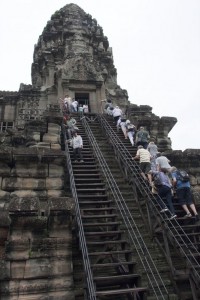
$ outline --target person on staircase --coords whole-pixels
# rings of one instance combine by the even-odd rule
[[[65,105],[68,112],[69,113],[73,112],[72,111],[72,99],[69,95],[65,95],[64,102]]]
[[[78,102],[77,99],[76,101],[74,97],[72,100],[71,109],[71,111],[76,113],[78,109]]]
[[[74,162],[78,162],[78,156],[79,158],[79,159],[81,163],[84,162],[82,154],[83,145],[83,141],[81,136],[76,132],[78,131],[74,131],[73,136],[70,142],[70,145],[73,149]]]
[[[101,100],[101,102],[105,102],[104,110],[106,114],[112,116],[113,106],[112,101],[109,99],[105,100],[107,99],[103,100]]]
[[[126,123],[126,127],[127,135],[129,139],[132,146],[134,146],[134,138],[136,130],[135,124],[134,126],[130,121],[131,120],[127,120]]]
[[[150,139],[149,132],[145,130],[143,126],[140,126],[139,131],[137,131],[136,136],[136,144],[137,146],[142,145],[144,149],[147,149],[148,143],[149,137]]]
[[[157,171],[162,171],[162,169],[167,169],[168,172],[170,172],[172,168],[173,167],[169,164],[170,162],[170,160],[165,156],[159,152],[157,154],[156,163],[156,167]]]
[[[156,171],[157,170],[156,167],[156,161],[158,150],[158,148],[156,144],[155,143],[155,139],[153,138],[151,138],[149,143],[147,147],[147,150],[150,152],[151,156],[151,169],[152,171]]]
[[[188,218],[192,217],[192,215],[189,209],[190,208],[195,217],[195,221],[199,221],[199,216],[194,203],[193,204],[191,189],[190,181],[189,180],[187,181],[183,180],[177,168],[173,167],[172,166],[172,170],[171,174],[172,178],[172,183],[176,191],[176,195],[178,199],[179,204],[181,205],[186,214],[184,217],[184,218]]]
[[[119,131],[120,127],[124,135],[125,139],[127,139],[127,135],[126,124],[126,117],[124,116],[120,116],[120,117],[117,122],[117,131]]]
[[[64,124],[63,122],[64,127],[67,129],[67,133],[68,139],[71,139],[72,137],[73,132],[78,129],[75,125],[76,125],[76,121],[75,119],[70,116],[72,115],[68,115],[68,118]]]
[[[121,115],[122,115],[122,111],[117,105],[113,110],[112,112],[114,120],[114,122],[117,126],[117,122]]]
[[[171,215],[169,219],[171,220],[177,217],[177,216],[175,213],[175,211],[172,200],[172,185],[170,179],[168,175],[168,171],[165,169],[161,170],[163,171],[151,171],[151,180],[150,182],[151,186],[155,187],[157,191],[159,197],[157,197],[157,201],[161,209],[161,213],[169,211],[171,212]],[[154,178],[158,178],[157,180]],[[159,180],[159,185],[158,183]]]
[[[140,167],[141,171],[141,175],[144,179],[145,180],[149,180],[150,183],[152,181],[151,174],[151,166],[150,161],[151,157],[149,152],[146,148],[145,150],[142,145],[139,145],[138,148],[137,152],[135,157],[131,158],[134,160],[138,160],[139,158]]]

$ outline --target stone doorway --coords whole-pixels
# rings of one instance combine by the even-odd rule
[[[77,100],[79,104],[80,106],[80,104],[83,105],[88,105],[88,109],[90,113],[90,108],[89,97],[89,93],[75,93],[75,100]]]

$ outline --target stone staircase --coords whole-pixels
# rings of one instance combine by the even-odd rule
[[[102,171],[98,166],[88,142],[85,132],[80,122],[77,123],[80,133],[84,140],[84,146],[83,151],[84,163],[75,163],[71,154],[73,169],[82,217],[88,249],[95,281],[97,288],[97,295],[98,299],[128,299],[132,299],[134,289],[130,287],[130,282],[136,285],[149,286],[148,276],[141,264],[136,250],[131,243],[130,246],[127,230],[124,225],[113,198],[108,192],[108,187],[104,177],[102,175]],[[160,298],[154,295],[153,291],[148,288],[147,299],[178,299],[175,290],[174,286],[170,278],[170,269],[163,255],[158,246],[147,232],[145,225],[144,219],[137,206],[137,198],[130,186],[123,177],[123,175],[116,161],[111,148],[107,142],[104,134],[100,129],[98,122],[91,122],[90,126],[113,175],[123,195],[130,207],[131,212],[135,219],[145,241],[154,257],[156,267],[158,267],[164,283],[168,291],[167,295]],[[77,299],[81,299],[81,288],[80,276],[74,275],[79,280],[75,281],[75,288],[77,292]],[[125,288],[120,287],[121,292],[119,290],[119,282],[123,285],[128,285],[128,293]],[[139,287],[139,291],[145,292],[147,290]],[[75,261],[74,271],[78,262]],[[127,271],[132,274],[127,276]],[[136,281],[132,279],[137,277]],[[124,295],[119,293],[127,293]]]
[[[192,258],[194,261],[193,262],[198,274],[199,270],[200,255],[198,251],[200,250],[199,243],[200,236],[199,227],[199,223],[196,223],[194,217],[189,219],[183,218],[184,212],[178,203],[175,197],[174,202],[175,210],[179,218],[169,223],[169,228],[173,226],[173,231],[179,243],[182,247],[186,245],[187,249],[189,248],[191,252],[194,246],[197,248],[194,251],[195,254],[191,253]],[[194,289],[197,296],[192,295],[192,287],[190,286],[188,273],[189,274],[188,266],[182,254],[180,255],[179,249],[177,247],[173,247],[169,244],[172,264],[174,268],[173,280],[177,288],[180,299],[197,299],[192,297],[200,297],[198,287]],[[134,156],[136,152],[136,147],[131,147],[129,140],[125,140],[122,132],[117,132],[116,128],[111,118],[108,118],[109,124],[132,155]],[[137,201],[137,206],[139,203],[139,208],[143,216],[144,220],[148,217],[145,213],[146,213],[145,205],[145,201],[141,201]],[[154,236],[158,243],[163,243],[162,231],[159,229],[155,236]],[[128,206],[131,210],[131,201]],[[198,277],[194,280],[198,283]],[[182,232],[182,228],[186,234],[186,235]],[[199,209],[198,205],[197,207],[198,211]],[[104,131],[103,134],[104,137]]]
[[[90,147],[84,131],[80,130],[81,135],[84,141],[83,155],[84,159],[84,163],[76,163],[73,159],[73,154],[71,149],[70,152],[78,200],[80,208],[87,246],[91,264],[96,291],[96,295],[97,299],[135,299],[135,297],[141,297],[137,299],[146,299],[147,287],[141,284],[141,276],[137,270],[137,265],[133,251],[130,247],[128,240],[124,238],[124,232],[112,201],[107,194],[107,189],[100,170]],[[73,254],[74,260],[74,286],[76,299],[83,299],[84,295],[84,289],[85,284],[82,265],[80,259],[76,260],[76,255]],[[74,246],[75,253],[80,254]]]

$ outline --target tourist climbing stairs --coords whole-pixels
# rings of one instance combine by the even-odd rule
[[[177,280],[177,282],[183,280],[190,281],[193,286],[188,289],[194,293],[191,299],[198,299],[200,296],[199,286],[200,286],[200,239],[199,241],[200,235],[199,224],[195,222],[194,218],[188,219],[183,218],[183,212],[180,212],[180,205],[175,204],[176,212],[178,214],[178,218],[173,220],[169,220],[170,215],[168,213],[160,214],[160,208],[157,203],[155,197],[151,192],[150,186],[148,184],[140,175],[139,167],[137,162],[132,161],[131,157],[136,154],[136,148],[131,145],[129,141],[125,139],[122,132],[117,132],[115,124],[113,123],[113,119],[109,117],[98,117],[103,131],[111,145],[114,152],[113,155],[120,161],[123,172],[127,176],[128,180],[136,185],[137,194],[138,194],[145,199],[147,204],[143,208],[148,206],[148,210],[145,215],[145,209],[142,209],[142,205],[143,201],[140,200],[139,206],[144,217],[150,221],[149,226],[154,236],[156,235],[157,242],[163,247],[169,248],[171,249],[165,249],[172,272]],[[166,246],[166,236],[168,240],[167,247]],[[152,220],[156,220],[153,225]],[[192,278],[193,282],[188,278]],[[182,295],[181,299],[185,299]]]
[[[84,273],[82,278],[85,280],[81,295],[80,290],[75,299],[118,299],[122,300],[127,299],[146,299],[147,291],[147,287],[141,284],[141,277],[137,270],[137,261],[128,241],[124,236],[124,231],[122,228],[112,200],[108,196],[105,183],[102,177],[102,173],[98,166],[87,137],[81,127],[79,122],[80,133],[83,139],[84,146],[83,149],[83,156],[84,162],[74,162],[72,150],[68,145],[66,138],[66,147],[67,167],[69,172],[72,195],[75,201],[75,218],[80,248],[82,253]]]

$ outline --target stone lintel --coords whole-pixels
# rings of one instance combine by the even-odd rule
[[[102,86],[103,82],[95,81],[96,80],[92,81],[82,81],[70,80],[69,86],[68,86],[70,90],[83,91],[87,90],[88,91],[96,91],[97,86],[99,89]]]

